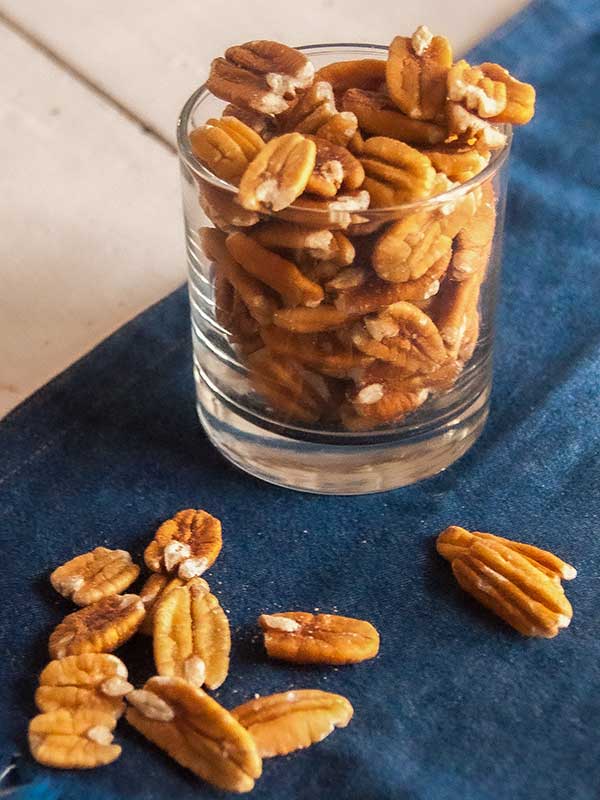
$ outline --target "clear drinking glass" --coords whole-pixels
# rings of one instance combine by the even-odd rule
[[[186,102],[178,123],[178,141],[182,178],[197,408],[204,430],[218,450],[238,467],[266,481],[294,489],[326,494],[357,494],[383,491],[407,485],[440,472],[462,456],[480,435],[488,415],[491,386],[494,318],[499,282],[511,126],[500,126],[507,139],[480,174],[436,197],[387,209],[336,208],[323,211],[296,209],[293,222],[309,229],[343,231],[357,251],[352,271],[340,275],[335,301],[349,312],[348,324],[326,332],[297,335],[271,325],[261,328],[240,304],[217,261],[207,257],[199,231],[207,226],[249,233],[247,211],[231,219],[235,189],[214,176],[193,156],[188,137],[190,131],[222,113],[224,104],[202,87]],[[438,261],[422,276],[401,284],[385,282],[371,274],[373,252],[383,233],[407,219],[422,221],[424,231],[437,222],[453,238],[450,266],[440,275]],[[329,45],[302,47],[317,68],[338,60],[386,57],[387,48],[370,45]],[[442,334],[448,360],[422,372],[423,352],[437,351],[422,313],[432,319]],[[466,237],[455,233],[462,219],[487,203],[487,224],[495,225],[493,235],[480,232],[481,222],[474,216]],[[351,288],[366,272],[376,284]],[[403,346],[420,364],[406,361]],[[402,341],[396,350],[396,328],[401,329]],[[421,342],[420,324],[428,333]],[[387,303],[400,302],[387,313]]]

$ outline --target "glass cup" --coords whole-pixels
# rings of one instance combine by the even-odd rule
[[[220,116],[225,105],[202,87],[186,102],[177,126],[182,178],[197,408],[204,429],[216,448],[236,466],[266,481],[294,489],[323,494],[361,494],[399,488],[440,472],[464,454],[480,435],[489,412],[495,308],[498,294],[511,126],[499,126],[507,140],[478,175],[432,198],[384,209],[365,209],[360,190],[332,203],[299,204],[279,215],[308,234],[304,251],[277,250],[278,256],[295,265],[311,283],[321,285],[325,298],[314,312],[286,310],[280,294],[258,282],[233,260],[224,240],[233,232],[244,243],[249,235],[255,242],[269,220],[235,204],[235,188],[211,174],[193,155],[188,134],[211,118]],[[359,45],[312,45],[302,48],[318,68],[339,59],[386,58],[386,47]],[[278,268],[272,253],[261,249],[268,269]]]

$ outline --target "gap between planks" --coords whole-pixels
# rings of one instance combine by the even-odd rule
[[[140,128],[142,132],[152,138],[171,154],[176,154],[176,147],[151,124],[126,106],[78,68],[58,53],[35,34],[25,28],[17,21],[0,9],[0,24],[3,24],[14,33],[60,68],[110,106],[122,116]]]

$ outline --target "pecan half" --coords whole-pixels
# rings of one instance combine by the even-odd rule
[[[534,87],[529,84],[518,81],[504,68],[497,64],[485,62],[478,67],[487,78],[505,84],[507,101],[504,110],[492,118],[493,123],[509,123],[515,125],[522,125],[528,123],[534,115],[536,94]]]
[[[397,107],[393,105],[387,96],[379,93],[364,91],[360,89],[350,89],[343,95],[342,106],[343,110],[352,112],[356,115],[360,129],[365,133],[375,136],[381,136],[390,137],[411,144],[429,145],[436,144],[443,141],[446,135],[444,127],[430,122],[411,118],[399,111]]]
[[[448,99],[455,102],[462,103],[466,108],[482,118],[490,118],[495,117],[502,113],[506,107],[507,101],[507,92],[505,82],[496,81],[489,77],[478,67],[471,67],[466,60],[460,60],[453,65],[449,71],[447,77]]]
[[[252,383],[256,389],[265,399],[272,408],[286,420],[295,420],[308,423],[315,422],[326,414],[332,403],[332,396],[328,382],[322,376],[309,371],[298,361],[274,353],[264,347],[250,355],[248,361]]]
[[[316,144],[299,133],[293,132],[271,139],[249,165],[241,178],[238,197],[240,203],[246,210],[266,212],[280,211],[288,206],[303,193],[314,169],[316,156]]]
[[[247,308],[250,315],[261,325],[267,325],[271,323],[275,311],[279,305],[273,292],[263,283],[250,275],[231,255],[226,246],[226,238],[220,231],[209,228],[201,228],[200,237],[205,254],[215,262],[217,271],[223,274],[239,295]]]
[[[309,193],[328,198],[334,197],[341,188],[352,191],[361,187],[365,176],[364,170],[359,160],[346,148],[316,137],[311,137],[317,146],[317,152],[314,169],[305,189]]]
[[[403,301],[392,305],[374,317],[366,317],[354,326],[352,333],[352,341],[359,350],[375,358],[395,364],[412,372],[431,372],[447,359],[445,346],[439,331],[434,322],[422,311],[413,304]]]
[[[268,141],[275,133],[275,119],[270,115],[258,112],[248,108],[241,108],[229,103],[222,112],[222,117],[233,117],[238,119],[258,134],[264,141]]]
[[[561,585],[548,576],[517,551],[499,542],[490,540],[476,540],[463,554],[452,559],[451,566],[459,585],[487,608],[494,612],[523,635],[553,638],[563,628],[568,626],[572,617],[572,608],[564,593]]]
[[[425,388],[417,391],[409,391],[401,387],[387,386],[381,383],[372,383],[366,385],[351,396],[350,400],[353,410],[358,417],[369,420],[371,425],[378,425],[394,421],[398,422],[408,414],[414,411],[425,402],[429,393]],[[357,426],[350,423],[351,429],[358,430]],[[345,420],[350,421],[349,416]]]
[[[252,736],[231,714],[202,690],[179,678],[153,677],[145,684],[144,689],[129,695],[128,699],[131,703],[126,715],[127,721],[148,739],[170,755],[176,761],[206,781],[226,791],[244,792],[251,791],[262,770],[262,763]]]
[[[447,118],[449,139],[455,141],[457,137],[461,142],[466,140],[470,145],[475,142],[476,146],[491,150],[502,148],[506,143],[506,135],[492,124],[493,120],[484,120],[466,109],[460,104],[452,102],[447,102]]]
[[[455,280],[462,280],[470,276],[484,273],[488,263],[495,231],[496,215],[494,189],[489,181],[482,188],[480,201],[474,213],[468,223],[463,226],[457,235],[450,273]]]
[[[226,241],[227,249],[236,262],[255,278],[267,285],[279,294],[286,306],[304,305],[314,307],[320,304],[324,296],[322,288],[305,277],[294,263],[267,249],[245,234],[239,232],[230,235]]]
[[[279,327],[295,333],[317,333],[340,327],[348,323],[351,318],[331,305],[323,304],[317,308],[304,308],[282,309],[275,313],[273,320],[273,324]]]
[[[390,226],[378,239],[373,249],[372,262],[375,272],[384,280],[400,283],[419,278],[430,270],[434,263],[448,253],[452,244],[450,238],[442,233],[441,223],[426,213],[409,215]]]
[[[264,614],[259,617],[259,623],[264,633],[265,646],[270,657],[298,663],[317,663],[340,664],[356,663],[376,656],[379,649],[379,633],[369,622],[337,615],[321,614],[314,615],[306,612],[295,611],[278,613],[272,615]]]
[[[267,348],[273,353],[280,356],[284,359],[292,359],[323,375],[341,378],[348,377],[355,368],[367,365],[372,360],[356,349],[352,344],[344,343],[331,332],[312,334],[295,334],[274,326],[269,326],[261,329],[261,336]]]
[[[325,81],[329,83],[336,94],[341,95],[347,90],[355,88],[370,91],[378,91],[385,82],[386,74],[386,61],[377,59],[360,59],[335,62],[319,69],[315,75],[315,81]]]
[[[342,696],[318,690],[295,690],[253,699],[233,709],[231,713],[251,734],[256,744],[259,755],[263,758],[285,755],[321,741],[337,728],[346,727],[353,715],[353,708],[347,699]]]
[[[535,567],[555,582],[574,579],[577,575],[577,570],[559,557],[548,551],[529,544],[478,531],[471,532],[458,526],[450,526],[438,535],[436,542],[437,552],[447,560],[451,562],[457,557],[464,556],[471,546],[479,541],[485,543],[498,543],[515,551],[528,560]]]
[[[347,111],[340,111],[332,116],[318,129],[317,134],[320,139],[324,139],[334,144],[347,147],[353,138],[356,136],[358,128],[358,121],[354,113]]]
[[[486,150],[481,151],[474,147],[467,146],[462,143],[457,144],[449,143],[421,150],[427,156],[436,170],[446,175],[452,181],[463,183],[481,172],[488,165],[490,158],[490,153]]]
[[[312,82],[314,75],[314,67],[302,52],[279,43],[265,40],[259,40],[228,48],[225,53],[225,58],[217,58],[212,62],[207,87],[216,96],[236,106],[267,114],[279,114],[288,108],[298,89],[307,88]]]
[[[235,197],[226,190],[211,185],[206,181],[200,181],[199,204],[208,218],[217,228],[228,233],[234,231],[240,227],[250,227],[259,222],[260,216],[255,212],[251,212],[243,208],[236,202]]]
[[[139,627],[145,614],[144,606],[138,595],[126,594],[106,597],[75,612],[66,616],[53,631],[49,640],[49,652],[52,659],[61,659],[67,656],[85,653],[108,653],[116,649],[133,635]]]
[[[184,585],[184,581],[177,577],[173,578],[167,575],[160,573],[153,573],[148,578],[140,592],[140,597],[146,609],[146,614],[139,631],[146,635],[152,635],[154,627],[154,614],[159,601],[171,590]]]
[[[286,250],[293,251],[297,256],[301,253],[313,259],[324,260],[332,258],[338,249],[334,234],[326,228],[320,228],[311,229],[287,222],[278,220],[271,220],[256,227],[250,234],[252,238],[264,247],[271,250]]]
[[[427,197],[432,193],[436,173],[429,159],[417,150],[402,142],[386,137],[373,137],[365,142],[360,159],[366,174],[363,186],[370,194],[372,207],[389,207]]]
[[[239,181],[249,164],[264,147],[264,143],[260,136],[243,122],[234,117],[224,117],[220,119],[209,119],[206,124],[194,130],[189,134],[190,144],[195,155],[203,165],[219,178],[237,185]]]
[[[355,222],[361,221],[365,219],[354,213],[368,209],[370,200],[369,193],[363,190],[358,190],[347,194],[337,196],[330,200],[302,197],[298,199],[290,206],[279,213],[279,218],[288,221],[311,228],[315,227],[319,228],[327,227],[331,230],[345,229]]]
[[[116,594],[128,588],[136,579],[140,571],[138,566],[132,563],[131,555],[123,550],[111,550],[104,547],[97,547],[92,551],[75,557],[53,571],[50,578],[53,588],[63,596],[70,599],[77,605],[84,606],[108,596]]]
[[[124,710],[123,696],[134,688],[127,680],[128,672],[124,663],[115,656],[101,653],[86,653],[52,661],[43,669],[39,680],[40,684],[35,694],[35,703],[40,712],[49,712],[64,708],[80,708],[112,714],[116,717],[120,717]]]
[[[221,525],[220,521],[203,510],[187,509],[178,512],[173,518],[162,523],[156,532],[153,540],[146,548],[144,555],[145,564],[153,571],[169,574],[177,573],[179,577],[186,581],[199,576],[214,563],[220,552],[222,545]]]
[[[116,725],[116,718],[111,714],[88,708],[61,708],[35,717],[29,723],[28,737],[31,754],[37,762],[46,766],[65,769],[81,769],[92,768],[111,763],[121,755],[121,747],[112,743],[114,729]]]
[[[174,587],[160,598],[154,613],[154,660],[159,675],[182,677],[197,686],[205,685],[211,689],[216,689],[223,683],[228,673],[231,642],[228,620],[216,597],[210,591],[208,584],[202,578],[195,578],[182,586]]]
[[[447,38],[440,36],[433,36],[426,27],[420,26],[411,37],[396,36],[390,45],[386,71],[387,88],[391,98],[401,111],[413,119],[432,120],[443,119],[446,96],[446,79],[452,63],[452,50]]]

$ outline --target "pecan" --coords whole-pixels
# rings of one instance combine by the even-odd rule
[[[66,616],[62,622],[55,628],[50,637],[49,644],[50,656],[54,659],[61,659],[67,656],[88,653],[103,653],[112,652],[131,637],[139,627],[145,614],[144,606],[138,595],[126,594],[106,597],[75,612]]]
[[[267,325],[272,321],[273,315],[278,306],[275,296],[268,287],[250,275],[230,254],[226,246],[226,237],[218,230],[203,227],[200,231],[200,237],[205,254],[215,262],[218,271],[223,274],[239,295],[244,303],[253,319],[261,325]]]
[[[275,133],[275,121],[273,117],[267,114],[261,113],[248,108],[244,108],[238,107],[232,104],[228,104],[222,112],[222,117],[233,117],[241,121],[259,135],[263,141],[268,141]]]
[[[253,353],[248,359],[252,383],[258,392],[263,396],[270,406],[287,420],[296,420],[308,423],[314,422],[323,416],[332,404],[332,397],[329,385],[323,377],[304,368],[302,364],[290,358],[281,356],[264,348]]]
[[[290,206],[279,213],[278,218],[308,227],[327,227],[331,230],[344,229],[353,223],[365,219],[352,212],[362,211],[368,208],[370,200],[368,192],[360,190],[343,195],[339,195],[331,200],[322,200],[303,197],[298,199]]]
[[[427,272],[418,279],[399,284],[394,284],[376,277],[370,279],[357,287],[340,292],[334,303],[338,309],[352,315],[361,315],[378,311],[390,305],[403,300],[415,303],[428,299],[437,293],[440,287],[440,280],[448,268],[451,254],[449,249]]]
[[[328,198],[334,197],[342,186],[346,190],[356,190],[362,185],[365,175],[364,170],[359,160],[346,148],[317,137],[310,137],[316,143],[317,151],[314,170],[306,186],[306,192]]]
[[[231,713],[250,733],[256,744],[259,755],[263,758],[285,755],[324,740],[336,727],[342,728],[347,726],[353,714],[353,708],[347,699],[342,696],[318,690],[296,690],[255,698],[233,709]]]
[[[438,553],[451,562],[457,557],[465,555],[472,545],[479,541],[485,543],[498,543],[513,550],[518,553],[530,562],[532,566],[539,570],[556,583],[562,580],[573,580],[577,575],[577,569],[550,552],[532,545],[501,537],[493,534],[476,531],[471,532],[458,526],[449,526],[437,536],[436,545]]]
[[[499,616],[523,635],[551,638],[557,635],[561,628],[569,626],[572,616],[572,608],[564,593],[562,586],[538,568],[527,558],[514,549],[491,539],[476,539],[464,553],[453,558],[451,564],[453,572],[460,586],[486,607]]]
[[[440,36],[433,36],[426,27],[420,26],[411,37],[396,36],[390,45],[386,71],[387,88],[391,98],[401,111],[413,119],[432,120],[443,119],[446,96],[446,79],[452,63],[452,50],[447,38]]]
[[[208,584],[200,578],[194,578],[184,585],[172,588],[161,597],[154,612],[154,658],[158,674],[181,677],[198,686],[206,685],[211,689],[217,689],[224,681],[228,672],[231,641],[228,620],[216,597],[210,591]]]
[[[365,142],[360,160],[365,170],[364,188],[369,192],[372,207],[389,207],[427,197],[432,193],[436,173],[429,159],[417,150],[402,142],[386,137],[373,137]]]
[[[271,139],[249,165],[241,178],[238,197],[240,204],[248,210],[265,212],[272,211],[280,211],[288,206],[303,193],[315,166],[316,146],[314,142],[306,138],[299,133],[293,132]]]
[[[358,120],[354,113],[347,111],[340,111],[332,116],[318,129],[317,134],[319,138],[329,141],[333,144],[344,146],[348,146],[352,139],[357,135],[358,125]]]
[[[225,58],[217,58],[212,62],[207,87],[214,95],[238,107],[247,108],[266,114],[278,114],[287,109],[297,90],[307,88],[312,82],[314,75],[314,68],[303,53],[276,42],[260,40],[228,48],[225,53]]]
[[[139,630],[142,634],[152,635],[154,627],[154,615],[159,601],[169,592],[173,589],[184,585],[184,581],[178,577],[173,578],[161,573],[152,573],[145,583],[140,592],[140,597],[146,610],[146,614]]]
[[[298,362],[323,375],[334,377],[345,378],[356,368],[367,365],[372,360],[356,349],[352,344],[344,344],[330,332],[314,334],[295,334],[274,326],[269,326],[261,329],[261,336],[267,348],[273,353],[280,356],[284,359],[291,359]]]
[[[484,120],[465,109],[462,105],[452,102],[447,102],[447,116],[449,139],[454,140],[458,139],[462,141],[466,140],[469,144],[473,143],[477,146],[492,150],[502,148],[506,143],[506,135],[499,130],[489,120]]]
[[[301,308],[283,309],[276,312],[273,319],[274,325],[296,333],[317,333],[340,327],[349,321],[349,316],[330,305],[323,304],[317,308]]]
[[[52,661],[45,667],[40,676],[40,683],[35,695],[36,706],[42,712],[49,712],[64,708],[84,708],[111,714],[118,718],[124,711],[124,704],[121,698],[134,688],[127,680],[128,672],[124,663],[115,656],[101,653],[86,653]]]
[[[480,201],[470,221],[462,227],[457,236],[455,251],[453,255],[450,273],[455,280],[461,280],[476,273],[484,274],[490,255],[495,228],[496,216],[494,191],[490,181],[482,186]]]
[[[76,557],[54,570],[50,576],[50,580],[55,590],[78,605],[84,606],[124,590],[132,584],[139,574],[139,567],[133,563],[130,554],[123,550],[112,550],[102,547],[97,547],[92,551]]]
[[[352,341],[359,350],[375,358],[393,363],[414,372],[430,372],[446,360],[447,355],[441,335],[435,324],[425,313],[409,302],[402,301],[392,305],[374,317],[366,317],[352,329]]]
[[[262,346],[262,341],[259,336],[259,325],[252,317],[238,292],[229,282],[222,273],[218,272],[215,276],[214,288],[215,310],[215,317],[228,336],[230,343],[237,346],[240,351],[245,354],[250,353]]]
[[[266,650],[270,657],[298,663],[317,663],[340,664],[356,663],[376,656],[379,649],[379,633],[369,622],[337,615],[321,614],[314,615],[306,612],[295,611],[278,613],[273,615],[264,614],[259,617],[259,623],[263,631]]]
[[[112,743],[116,719],[113,715],[90,708],[61,708],[35,717],[29,723],[28,737],[31,754],[37,762],[46,766],[67,769],[81,769],[92,768],[110,763],[117,759],[121,753],[121,747]]]
[[[492,118],[493,123],[509,123],[515,125],[522,125],[528,123],[534,115],[536,94],[534,87],[529,84],[518,81],[505,69],[498,64],[486,62],[477,67],[487,78],[495,82],[502,82],[506,88],[506,97],[507,101],[504,110]]]
[[[481,172],[488,165],[490,158],[490,153],[486,149],[481,152],[477,148],[467,146],[462,143],[450,143],[438,145],[434,148],[423,149],[421,152],[428,157],[436,170],[444,174],[452,181],[463,183]]]
[[[343,110],[352,112],[356,115],[360,129],[366,134],[389,137],[411,144],[432,145],[443,141],[446,135],[444,127],[430,122],[409,117],[402,113],[394,106],[386,95],[355,89],[350,89],[343,95],[342,106]]]
[[[297,102],[286,112],[279,117],[278,121],[281,132],[296,131],[305,134],[314,134],[337,113],[333,91],[329,83],[321,81],[315,83],[301,95]]]
[[[202,209],[211,222],[219,229],[229,233],[240,227],[251,227],[261,220],[258,214],[244,209],[236,202],[235,197],[226,190],[211,185],[206,181],[200,181],[199,202]]]
[[[418,279],[430,270],[434,263],[447,254],[451,247],[451,239],[442,233],[440,222],[425,213],[410,214],[390,226],[378,239],[373,249],[372,260],[374,270],[382,279],[397,283]]]
[[[386,74],[386,61],[377,59],[361,59],[335,62],[319,69],[315,75],[315,81],[325,81],[329,83],[336,94],[341,95],[346,91],[353,88],[371,91],[379,90],[385,82]]]
[[[301,252],[311,258],[318,260],[331,259],[338,250],[337,243],[332,232],[325,228],[319,229],[306,228],[299,225],[278,220],[272,220],[257,226],[250,234],[252,238],[265,248],[270,249],[295,251],[297,254]]]
[[[211,119],[204,125],[194,130],[189,134],[190,144],[195,155],[204,166],[221,179],[237,185],[241,177],[250,163],[264,146],[264,142],[257,133],[235,117],[224,117],[220,119]]]
[[[221,522],[203,510],[186,509],[179,512],[172,518],[162,523],[156,532],[153,540],[146,548],[144,554],[145,563],[152,571],[170,574],[176,573],[184,580],[199,576],[214,563],[222,547]]]
[[[262,770],[262,763],[252,736],[231,714],[201,689],[197,688],[180,678],[153,677],[145,685],[144,689],[129,696],[132,703],[126,714],[127,721],[148,739],[170,755],[174,760],[208,782],[226,791],[243,792],[250,791]]]
[[[232,257],[243,267],[245,271],[277,292],[286,306],[305,305],[311,307],[318,306],[324,297],[322,288],[305,277],[294,263],[265,248],[245,234],[239,232],[229,235],[226,241],[227,248]]]
[[[448,72],[447,79],[448,99],[454,102],[462,103],[466,108],[482,118],[492,118],[502,113],[506,107],[507,101],[507,92],[505,83],[496,81],[489,77],[478,67],[471,67],[466,60],[460,60],[454,64]]]
[[[466,318],[462,337],[461,337],[457,355],[457,361],[462,368],[470,359],[474,352],[478,342],[480,326],[480,316],[477,309],[473,308]]]
[[[459,233],[468,225],[477,211],[482,199],[482,192],[480,186],[452,201],[441,206],[439,220],[443,233],[453,239]]]
[[[387,387],[381,383],[373,383],[365,386],[351,397],[352,409],[358,417],[370,420],[371,425],[378,425],[394,421],[398,422],[425,402],[429,392],[425,389],[410,392],[400,387]],[[351,421],[349,427],[356,430],[356,426],[352,427]]]

